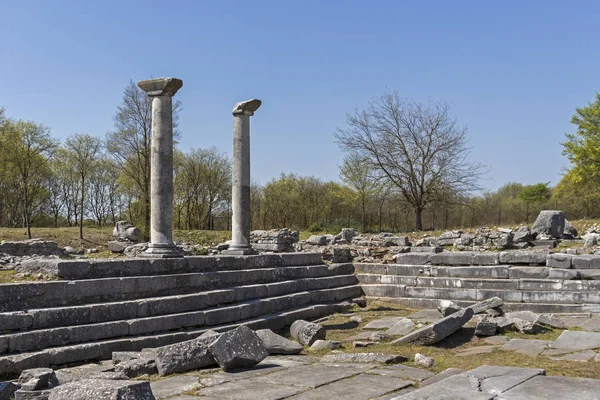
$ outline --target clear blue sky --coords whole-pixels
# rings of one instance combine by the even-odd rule
[[[233,103],[255,97],[264,101],[252,121],[252,177],[262,183],[284,171],[336,180],[342,155],[331,137],[336,127],[344,125],[345,113],[363,105],[388,88],[417,100],[441,100],[453,103],[454,116],[468,128],[474,158],[492,167],[484,186],[493,190],[509,180],[528,184],[544,181],[557,182],[567,162],[560,152],[564,133],[574,129],[568,122],[576,107],[586,105],[600,88],[600,1],[458,1],[259,1],[28,1],[0,0],[0,105],[7,107],[9,116],[47,124],[59,139],[76,132],[104,136],[110,129],[125,84],[149,77],[174,76],[185,82],[177,97],[185,105],[181,115],[182,149],[214,146],[231,153]]]

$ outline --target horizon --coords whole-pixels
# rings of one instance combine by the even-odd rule
[[[550,181],[555,186],[569,161],[561,153],[564,134],[576,130],[569,122],[576,108],[587,105],[599,89],[596,74],[600,66],[600,54],[588,51],[597,31],[594,24],[600,14],[600,4],[581,1],[578,8],[558,2],[509,3],[502,6],[473,3],[461,7],[437,1],[416,5],[382,1],[370,6],[357,1],[322,4],[311,0],[301,5],[263,1],[258,4],[177,2],[177,7],[164,9],[159,1],[85,4],[69,1],[54,3],[3,3],[4,14],[13,16],[1,26],[6,61],[0,65],[4,86],[0,102],[10,118],[29,120],[49,126],[53,137],[63,140],[72,133],[86,133],[103,138],[113,127],[113,118],[126,85],[153,76],[171,76],[183,79],[184,85],[175,98],[184,102],[180,115],[181,149],[216,147],[231,156],[233,104],[253,97],[264,102],[251,121],[252,180],[263,184],[285,172],[339,182],[338,168],[344,155],[332,138],[336,128],[345,126],[345,113],[364,108],[385,90],[398,90],[401,96],[424,102],[431,100],[451,102],[453,117],[468,127],[472,158],[492,168],[480,186],[493,191],[510,181],[528,184]]]

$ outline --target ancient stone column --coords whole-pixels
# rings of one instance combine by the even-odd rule
[[[159,258],[178,257],[182,256],[177,250],[172,238],[173,212],[173,133],[172,98],[183,85],[182,80],[175,78],[158,78],[138,82],[138,86],[152,99],[152,135],[151,139],[150,194],[151,203],[150,240],[149,247],[141,256]]]
[[[255,254],[250,244],[250,222],[251,218],[250,209],[250,118],[261,105],[261,101],[256,99],[253,99],[238,103],[233,107],[233,147],[232,170],[232,241],[228,249],[224,254],[240,255]]]

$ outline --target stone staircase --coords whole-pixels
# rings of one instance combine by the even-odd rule
[[[27,368],[63,365],[110,358],[113,351],[135,351],[195,338],[209,329],[224,331],[244,323],[255,329],[265,328],[280,329],[298,319],[311,319],[343,310],[348,305],[342,301],[362,295],[352,264],[323,264],[320,254],[304,253],[253,255],[252,256],[190,257],[179,259],[130,259],[67,261],[63,260],[31,261],[23,268],[31,272],[45,272],[61,280],[0,285],[0,377],[14,375]]]
[[[365,294],[369,300],[379,299],[417,308],[436,308],[441,299],[453,300],[462,307],[495,296],[502,298],[505,302],[504,311],[530,310],[541,313],[600,313],[600,256],[577,256],[539,252],[512,251],[503,253],[491,253],[447,252],[434,254],[418,253],[399,254],[396,259],[397,264],[355,264],[358,279]]]

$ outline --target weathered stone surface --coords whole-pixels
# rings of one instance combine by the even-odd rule
[[[531,230],[539,235],[541,234],[550,236],[552,238],[560,239],[563,235],[565,227],[565,216],[563,211],[555,210],[542,210],[536,219]]]
[[[327,237],[323,235],[313,235],[309,237],[306,242],[309,244],[314,245],[326,245],[328,242]]]
[[[511,351],[515,351],[519,353],[534,357],[538,355],[547,348],[547,346],[553,342],[545,340],[539,340],[517,339],[512,339],[500,348],[500,350]]]
[[[544,328],[540,325],[534,322],[517,318],[513,318],[512,321],[516,329],[520,332],[526,334],[535,334],[543,332]]]
[[[51,393],[52,393],[53,389],[39,390],[31,391],[20,389],[15,392],[15,400],[48,400]]]
[[[131,245],[132,243],[120,241],[109,241],[107,244],[108,249],[112,252],[115,253],[123,253],[127,247]]]
[[[321,325],[310,322],[303,320],[297,320],[291,325],[290,329],[290,333],[293,338],[302,344],[310,346],[317,340],[324,340],[326,337],[326,330]]]
[[[226,371],[238,368],[247,368],[252,367],[259,363],[269,355],[268,351],[259,336],[251,329],[244,325],[224,333],[217,339],[209,345],[210,352],[218,364]]]
[[[503,345],[507,343],[507,342],[511,340],[510,337],[505,336],[501,336],[497,335],[499,336],[493,336],[487,337],[483,340],[487,343],[491,345]]]
[[[135,381],[121,381],[93,379],[83,379],[85,380],[76,381],[61,385],[53,390],[50,395],[49,400],[66,400],[64,399],[91,400],[155,400],[155,396],[152,393],[149,382]]]
[[[29,369],[22,371],[17,382],[20,384],[22,390],[27,391],[35,391],[47,389],[50,389],[58,385],[58,381],[54,372],[51,368],[36,368],[32,369]]]
[[[275,333],[269,329],[263,329],[261,330],[257,330],[256,333],[263,342],[269,354],[285,354],[283,355],[297,354],[301,352],[304,347],[298,343],[285,338]]]
[[[310,350],[312,351],[333,350],[342,347],[342,343],[340,341],[324,340],[317,340],[310,346]]]
[[[600,348],[600,333],[580,331],[569,331],[567,330],[562,333],[557,340],[552,343],[550,347],[553,349],[576,351],[597,349]]]
[[[543,399],[562,399],[593,400],[598,399],[598,393],[600,393],[600,380],[581,378],[573,378],[554,376],[536,376],[506,391],[499,399],[504,400],[520,400]]]
[[[117,240],[134,242],[139,242],[141,237],[141,232],[139,228],[132,226],[129,222],[125,221],[117,221],[113,230],[113,236],[117,238]]]
[[[473,314],[473,308],[467,308],[465,309],[450,315],[436,322],[426,326],[391,342],[392,344],[409,343],[413,343],[421,345],[430,345],[438,342],[449,336],[458,330],[472,318]]]
[[[500,307],[505,303],[501,298],[497,297],[493,297],[480,302],[479,302],[468,307],[473,311],[473,314],[477,314],[482,313],[488,310],[488,309]]]
[[[141,352],[137,357],[120,361],[115,367],[115,372],[124,374],[127,378],[134,378],[143,375],[149,375],[158,373],[155,358],[155,353],[151,352]],[[113,363],[115,358],[113,354]]]
[[[434,376],[434,374],[426,370],[420,368],[416,368],[400,364],[395,365],[383,366],[368,370],[366,373],[383,375],[396,377],[397,378],[414,380],[415,381],[423,381],[430,378]]]
[[[381,329],[389,329],[397,323],[405,320],[407,318],[401,317],[384,317],[370,322],[366,325],[365,325],[363,329],[372,329],[376,330]]]
[[[429,357],[420,353],[416,353],[414,357],[414,360],[415,364],[428,368],[432,367],[435,363],[435,360],[431,357]]]
[[[376,353],[339,353],[337,354],[328,354],[321,359],[321,362],[334,364],[339,363],[372,363],[393,364],[403,362],[409,360],[406,357],[399,355]]]
[[[438,308],[439,312],[445,317],[454,313],[461,310],[461,307],[458,306],[453,302],[449,300],[441,300],[439,305]]]
[[[14,393],[19,387],[13,383],[11,382],[0,382],[0,400],[9,400],[14,397]]]
[[[386,334],[392,336],[399,336],[407,334],[413,330],[415,326],[414,322],[407,318],[403,318],[403,319],[397,322],[384,332]]]
[[[208,348],[208,344],[206,339],[201,337],[196,339],[177,343],[156,348],[150,350],[154,357],[159,375],[164,376],[174,373],[181,373],[209,366],[214,365],[215,361]]]
[[[494,336],[496,333],[498,325],[494,322],[490,321],[481,321],[477,323],[475,330],[475,335],[478,336]]]
[[[429,378],[428,378],[420,383],[420,387],[424,387],[438,382],[449,377],[460,374],[464,372],[465,371],[457,368],[449,368]]]
[[[439,311],[435,309],[423,309],[409,315],[408,318],[417,321],[421,323],[429,323],[439,321],[441,318]]]
[[[198,377],[194,376],[180,375],[157,381],[151,382],[150,385],[154,396],[159,399],[170,398],[173,396],[186,392],[190,392],[199,386]]]
[[[504,251],[499,254],[499,262],[502,264],[509,264],[542,265],[546,265],[546,258],[549,253],[548,251],[529,251],[520,250],[516,251]]]

